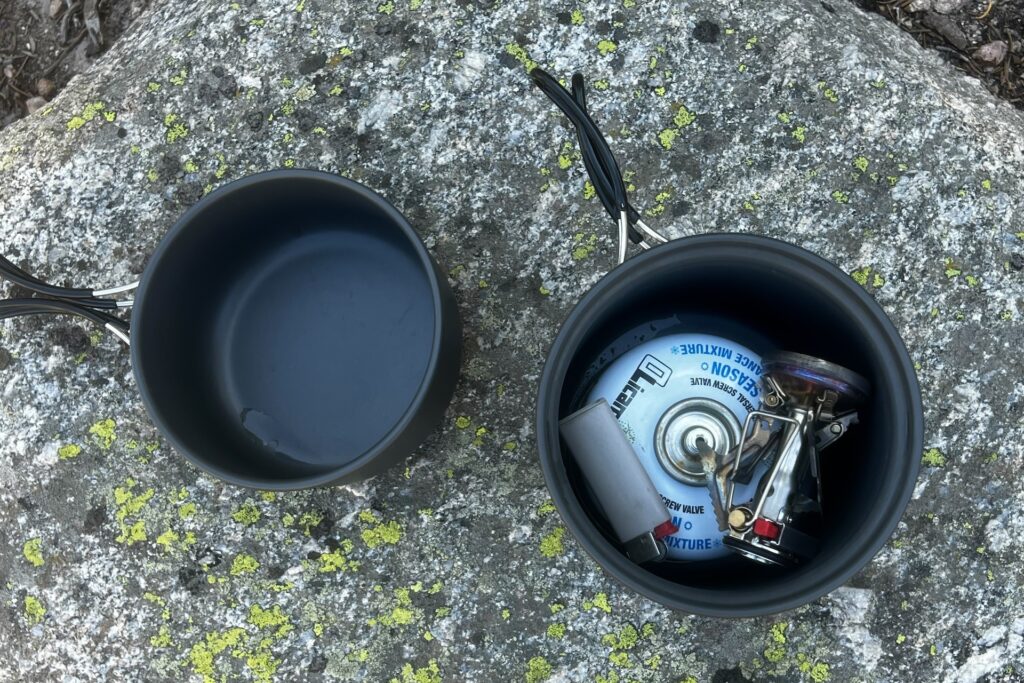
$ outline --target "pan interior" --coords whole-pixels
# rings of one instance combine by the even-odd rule
[[[243,187],[214,201],[190,218],[158,256],[143,302],[142,326],[133,330],[151,407],[163,429],[188,453],[202,454],[203,466],[238,482],[281,482],[337,471],[355,461],[386,439],[409,411],[430,366],[435,326],[435,298],[427,268],[413,236],[404,231],[395,212],[366,195],[340,187],[335,179],[283,178]]]

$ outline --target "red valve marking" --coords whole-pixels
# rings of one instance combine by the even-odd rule
[[[658,540],[671,535],[678,531],[678,527],[673,524],[671,520],[667,520],[653,529],[653,535],[656,540]]]
[[[765,518],[759,518],[754,521],[753,528],[753,532],[758,537],[773,541],[777,540],[781,534],[781,527],[774,522]]]

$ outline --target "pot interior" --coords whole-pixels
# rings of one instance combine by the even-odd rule
[[[360,186],[328,174],[259,175],[203,202],[181,220],[152,259],[133,323],[133,345],[137,347],[136,371],[151,413],[180,449],[223,478],[242,483],[279,486],[347,468],[388,437],[405,418],[424,381],[435,345],[435,295],[422,244],[389,206]]]

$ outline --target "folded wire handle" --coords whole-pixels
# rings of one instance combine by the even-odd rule
[[[624,263],[627,253],[627,243],[631,241],[646,250],[657,244],[666,243],[668,239],[642,222],[640,212],[629,203],[626,188],[619,166],[606,140],[587,111],[584,77],[579,73],[573,74],[571,95],[553,76],[536,66],[530,73],[533,82],[567,117],[574,126],[585,167],[597,194],[606,210],[617,223],[619,230],[618,263]]]
[[[131,291],[138,287],[138,281],[115,287],[95,290],[54,286],[31,275],[4,257],[0,255],[0,276],[40,296],[0,300],[0,319],[26,315],[52,314],[57,315],[73,315],[87,319],[105,328],[126,345],[130,345],[129,323],[112,315],[111,311],[131,307],[133,299],[109,299],[104,297]]]

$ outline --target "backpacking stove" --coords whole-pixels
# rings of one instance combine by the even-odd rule
[[[857,412],[851,408],[863,402],[869,392],[868,381],[850,370],[818,358],[791,352],[778,352],[764,358],[764,383],[766,391],[761,404],[767,409],[752,411],[747,415],[738,447],[718,470],[719,475],[711,485],[724,492],[726,519],[724,544],[747,558],[767,564],[788,566],[812,557],[817,551],[817,540],[806,531],[808,526],[815,527],[822,510],[820,452],[843,436],[857,420]],[[763,459],[770,460],[770,468],[761,478],[752,498],[736,504],[738,487],[749,481],[752,465]]]

